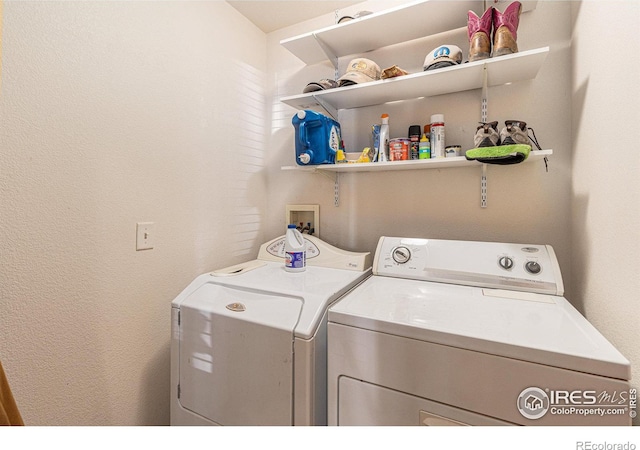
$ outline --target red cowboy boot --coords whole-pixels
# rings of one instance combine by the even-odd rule
[[[471,62],[488,58],[491,56],[491,46],[492,16],[493,7],[489,7],[480,18],[472,11],[468,11],[468,22],[469,54],[469,61]]]
[[[501,56],[518,52],[517,42],[517,31],[521,9],[521,2],[515,1],[508,6],[503,13],[494,8],[493,11],[493,24],[494,28],[493,47],[493,56]]]

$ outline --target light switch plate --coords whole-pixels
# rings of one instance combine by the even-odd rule
[[[154,235],[155,223],[151,222],[143,222],[137,223],[136,230],[136,250],[146,250],[154,248]]]

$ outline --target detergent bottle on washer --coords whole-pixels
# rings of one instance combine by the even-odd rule
[[[289,224],[285,236],[285,243],[284,247],[285,253],[285,270],[289,272],[301,272],[306,270],[306,244],[303,236],[296,228],[296,224]]]

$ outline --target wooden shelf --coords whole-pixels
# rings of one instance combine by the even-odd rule
[[[330,60],[336,66],[338,57],[362,53],[383,47],[424,37],[467,26],[467,13],[470,9],[480,15],[484,10],[484,2],[479,0],[451,1],[443,8],[443,2],[431,0],[420,0],[378,12],[353,20],[280,41],[280,44],[308,65]]]
[[[382,104],[387,102],[427,97],[482,88],[485,69],[487,73],[487,86],[496,86],[535,78],[549,51],[549,46],[499,57],[388,79],[322,91],[285,97],[281,98],[281,102],[300,110],[321,108],[339,110]]]
[[[348,163],[330,164],[310,166],[283,166],[281,170],[289,170],[307,172],[342,172],[350,173],[371,172],[386,171],[419,170],[450,168],[470,166],[480,167],[482,163],[467,160],[463,155],[459,157],[443,158],[420,160],[399,161],[375,163]],[[553,154],[551,149],[544,150],[532,150],[529,156],[523,163],[538,161]]]

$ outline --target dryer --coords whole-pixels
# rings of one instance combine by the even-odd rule
[[[630,425],[635,411],[635,390],[630,388],[630,363],[563,297],[564,289],[558,262],[551,246],[539,245],[381,237],[377,246],[372,276],[329,309],[328,332],[328,420],[331,425]]]
[[[370,253],[355,253],[342,250],[306,234],[307,270],[294,274],[284,270],[284,236],[263,244],[256,260],[197,276],[172,302],[171,377],[171,425],[326,425],[326,324],[328,306],[372,274]]]

